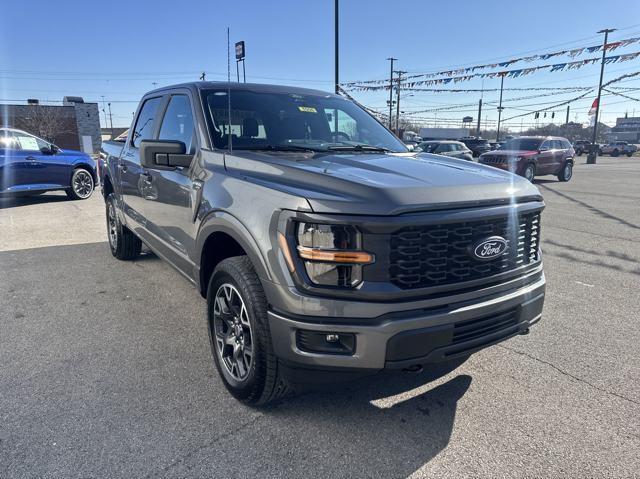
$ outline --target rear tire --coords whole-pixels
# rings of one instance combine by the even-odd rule
[[[112,193],[108,195],[106,202],[106,220],[108,237],[110,250],[113,256],[120,260],[132,260],[138,257],[141,251],[142,243],[138,237],[125,226],[121,224],[117,215],[116,202],[115,195]]]
[[[632,157],[633,155],[633,153],[627,153],[627,157]]]
[[[526,179],[531,182],[533,182],[535,175],[535,165],[532,163],[528,163],[523,172],[522,176]]]
[[[93,176],[90,171],[84,168],[76,168],[73,172],[71,180],[71,187],[65,190],[66,193],[69,198],[75,200],[79,200],[88,199],[92,194],[95,187]]]
[[[559,174],[558,175],[558,180],[562,182],[567,182],[572,178],[572,174],[573,164],[571,161],[567,161],[563,166]]]
[[[274,354],[267,314],[267,301],[259,279],[248,257],[238,256],[225,259],[218,264],[213,273],[208,288],[207,297],[209,334],[212,353],[217,370],[227,390],[237,399],[251,406],[263,406],[282,398],[292,391],[282,375],[278,360]]]

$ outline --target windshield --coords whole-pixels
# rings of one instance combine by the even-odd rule
[[[231,90],[231,121],[229,122],[229,100],[227,90],[210,90],[204,92],[205,103],[212,134],[212,140],[216,148],[227,150],[230,132],[232,149],[291,150],[296,149],[339,152],[374,151],[408,152],[406,146],[371,116],[351,101],[339,97],[290,93],[277,93]]]
[[[542,139],[530,138],[516,138],[508,140],[501,149],[506,150],[514,150],[531,151],[538,150],[542,142]]]

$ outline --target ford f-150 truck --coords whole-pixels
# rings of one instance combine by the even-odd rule
[[[297,384],[322,378],[334,381],[388,369],[418,369],[435,362],[459,359],[518,334],[524,334],[541,318],[545,289],[540,248],[540,223],[544,202],[535,185],[506,171],[438,155],[409,152],[402,142],[357,104],[337,95],[312,90],[270,85],[200,82],[161,88],[144,95],[125,141],[105,143],[100,167],[110,252],[121,261],[137,258],[143,245],[177,269],[207,300],[209,334],[214,362],[229,392],[250,405],[263,405],[284,395]]]

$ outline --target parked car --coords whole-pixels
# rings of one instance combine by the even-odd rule
[[[427,141],[418,145],[422,152],[432,153],[457,158],[470,161],[473,161],[473,156],[471,150],[468,149],[464,143],[456,141],[446,141]]]
[[[251,405],[263,405],[282,396],[298,383],[344,380],[384,370],[418,370],[437,361],[460,360],[485,347],[526,332],[541,319],[545,290],[539,235],[543,200],[536,186],[509,173],[438,155],[408,152],[404,144],[356,104],[340,96],[307,89],[258,84],[199,82],[167,87],[145,94],[138,108],[126,143],[106,142],[100,166],[110,252],[121,261],[137,258],[143,243],[183,274],[207,300],[209,334],[214,362],[225,386],[235,397]],[[337,125],[326,114],[335,111],[344,123]],[[172,291],[172,284],[146,286]]]
[[[626,155],[630,157],[636,152],[638,151],[638,147],[625,141],[615,141],[600,147],[600,155],[610,155],[616,157],[622,154]]]
[[[501,145],[502,142],[497,142],[493,141],[495,142],[489,142],[491,150],[492,151],[494,151],[500,149]]]
[[[473,157],[479,157],[481,154],[492,150],[491,146],[488,140],[480,138],[472,137],[467,138],[462,138],[460,141],[466,145],[473,153]]]
[[[573,142],[573,146],[576,156],[580,156],[584,153],[588,153],[590,148],[591,142],[587,140],[577,140]]]
[[[408,149],[410,151],[414,151],[419,145],[418,141],[408,140],[403,141],[403,142]]]
[[[510,171],[524,177],[531,182],[535,176],[548,175],[556,175],[560,181],[567,181],[571,180],[575,152],[568,140],[560,137],[523,137],[509,139],[500,150],[486,153],[480,156],[479,163]]]
[[[77,151],[62,149],[51,143],[24,131],[10,128],[0,128],[0,194],[9,194],[25,196],[40,194],[47,191],[64,190],[71,199],[88,199],[92,194],[97,177],[95,169],[95,161],[87,154]]]

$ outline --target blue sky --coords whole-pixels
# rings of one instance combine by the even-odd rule
[[[115,125],[128,125],[138,98],[152,87],[197,79],[200,71],[207,70],[207,79],[226,79],[226,26],[231,28],[231,41],[245,40],[247,47],[247,73],[249,81],[288,84],[333,90],[333,0],[208,1],[174,2],[160,1],[152,2],[12,1],[11,16],[4,15],[0,38],[0,100],[22,100],[33,97],[43,100],[59,100],[65,95],[81,95],[87,100],[111,100]],[[386,57],[398,57],[398,68],[412,72],[422,72],[508,59],[514,56],[596,44],[602,40],[595,32],[607,26],[622,29],[611,36],[611,41],[640,35],[640,2],[586,0],[579,2],[544,1],[530,2],[460,1],[450,2],[405,1],[401,2],[341,0],[341,81],[387,78],[389,66]],[[576,71],[537,74],[505,81],[505,87],[596,86],[600,66],[589,66]],[[401,102],[403,112],[455,104],[478,103],[478,94],[447,94],[404,95]],[[626,111],[640,115],[640,104],[620,97],[603,98],[603,119],[610,123]],[[640,59],[607,66],[605,80],[640,69]],[[373,107],[384,108],[387,92],[353,94],[358,100]],[[572,106],[571,120],[585,121],[591,97]],[[561,95],[520,102],[521,105],[567,99],[573,95]],[[438,112],[438,119],[463,117],[466,106],[456,112]],[[481,88],[481,79],[455,85],[459,87]],[[499,88],[499,80],[484,80],[484,88]],[[482,116],[492,120],[497,116],[494,108],[487,108]],[[484,93],[485,102],[497,100],[497,93]],[[528,94],[521,92],[505,92],[505,99]],[[640,51],[638,43],[619,53]],[[640,87],[639,79],[620,86]],[[505,110],[505,118],[521,111]],[[428,119],[436,116],[432,113],[423,115]],[[467,114],[475,115],[473,106]]]

